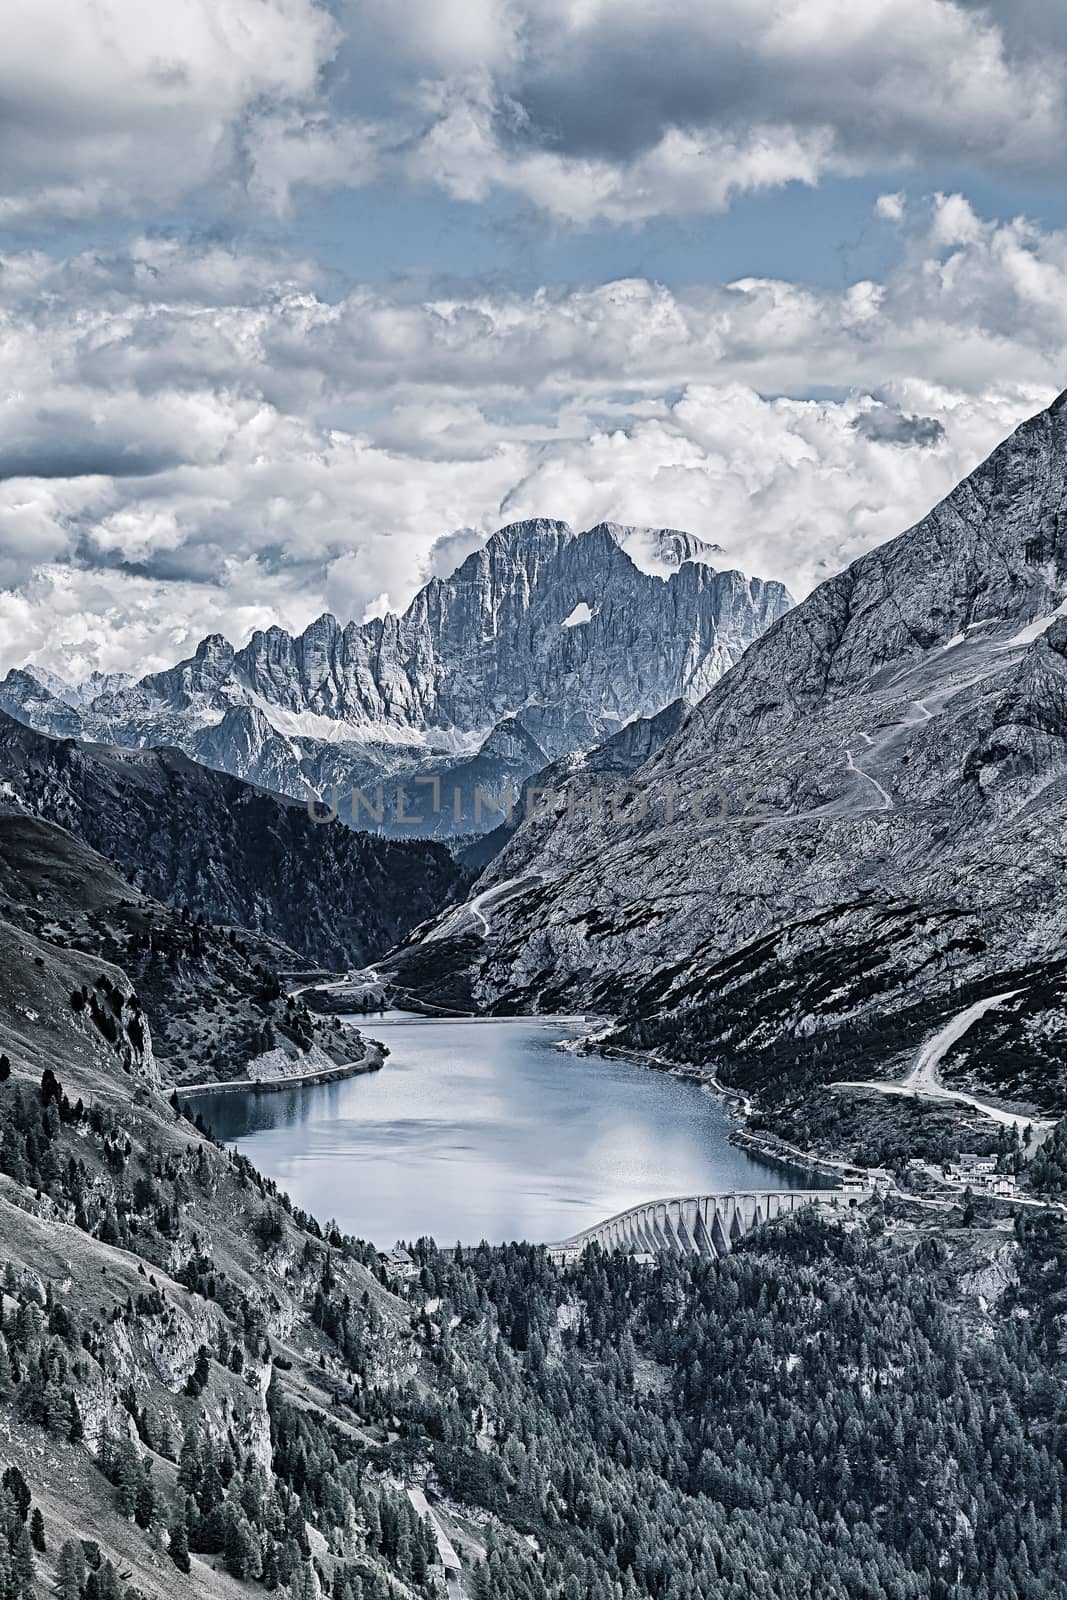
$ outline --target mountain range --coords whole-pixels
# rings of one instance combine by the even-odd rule
[[[304,1001],[307,963],[374,963],[376,991],[456,1010],[597,1012],[589,1043],[735,1086],[760,1134],[822,1107],[844,1147],[835,1081],[887,1074],[961,1011],[974,1018],[939,1059],[956,1080],[1061,1111],[1067,1087],[1067,397],[1026,424],[918,525],[795,606],[710,567],[689,540],[667,575],[640,572],[650,539],[526,524],[523,563],[543,540],[546,571],[589,557],[633,591],[616,624],[636,639],[631,660],[610,627],[582,642],[611,586],[577,593],[521,563],[474,620],[448,621],[474,594],[461,584],[405,656],[396,641],[365,674],[347,629],[259,637],[242,653],[215,639],[170,674],[70,687],[42,671],[8,676],[22,718],[0,714],[0,1429],[0,1591],[11,1600],[153,1600],[271,1593],[311,1600],[576,1597],[742,1594],[983,1592],[990,1570],[1011,1594],[1053,1594],[1062,1496],[1049,1445],[1062,1421],[1065,1221],[1055,1210],[1067,1122],[1050,1134],[1010,1225],[991,1200],[890,1192],[832,1225],[809,1210],[751,1235],[723,1261],[597,1253],[562,1265],[536,1244],[380,1253],[305,1214],[241,1154],[219,1147],[182,1097],[207,1077],[252,1080],[281,1056],[280,1079],[377,1069],[385,1051]],[[433,839],[386,840],[336,825],[327,807],[271,791],[283,769],[255,766],[276,739],[304,760],[313,736],[275,728],[284,715],[376,729],[375,760],[409,760],[410,790],[436,760],[534,765],[514,812],[458,852]],[[917,1137],[957,1152],[971,1129],[943,1130],[910,1098],[895,1161],[903,1185]],[[701,652],[667,612],[716,587],[723,609]],[[203,763],[213,751],[273,778],[269,789]],[[996,1158],[1023,1168],[1023,1143],[999,1127]],[[572,700],[552,680],[575,650]],[[498,547],[471,570],[484,575],[512,556]],[[358,739],[325,744],[349,761]]]
[[[344,626],[324,614],[295,638],[278,626],[257,633],[238,651],[220,634],[203,639],[191,658],[132,683],[120,675],[70,687],[44,666],[13,669],[0,686],[0,709],[43,733],[135,749],[172,746],[199,762],[283,795],[337,799],[343,817],[358,827],[400,836],[476,834],[496,827],[502,813],[475,803],[475,793],[510,799],[530,775],[561,756],[591,748],[636,718],[651,717],[677,698],[693,704],[791,604],[783,585],[715,568],[716,548],[677,530],[600,525],[580,534],[560,522],[536,520],[504,527],[447,578],[432,578],[404,612]]]
[[[1025,423],[915,527],[852,564],[775,622],[618,789],[579,772],[509,832],[461,909],[451,908],[392,957],[396,979],[479,1009],[592,1009],[621,1019],[606,1042],[645,1049],[779,1096],[814,1075],[854,1079],[906,1057],[932,1027],[982,995],[1005,994],[950,1057],[949,1067],[996,1083],[1004,1095],[1055,1105],[1067,1089],[1067,912],[1063,894],[1067,857],[1067,396]]]

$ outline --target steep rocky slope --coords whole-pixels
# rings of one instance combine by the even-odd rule
[[[0,910],[10,939],[18,932],[24,967],[30,959],[24,939],[49,942],[55,958],[89,973],[62,997],[61,1012],[83,1017],[113,1050],[124,1070],[168,1084],[339,1068],[362,1069],[380,1064],[381,1052],[369,1047],[355,1028],[314,1017],[301,1000],[288,997],[289,978],[306,965],[297,952],[273,938],[170,908],[140,892],[114,866],[62,828],[25,815],[0,813]],[[122,968],[137,992],[134,1008],[122,1004],[114,987],[100,985],[94,962]],[[17,962],[12,962],[9,982],[18,986]]]
[[[300,952],[296,961],[340,967],[363,962],[383,951],[413,924],[448,902],[465,880],[445,848],[425,841],[394,842],[351,831],[340,822],[315,822],[303,806],[206,768],[174,750],[130,751],[48,738],[0,713],[0,778],[9,808],[18,804],[69,829],[98,851],[120,863],[140,888],[177,908],[266,934]]]
[[[537,816],[554,816],[558,803],[574,812],[588,808],[597,792],[608,787],[615,791],[678,730],[687,715],[686,703],[680,699],[670,703],[653,717],[634,719],[602,743],[587,751],[570,753],[532,773],[497,829],[478,837],[457,855],[464,866],[480,872],[498,855],[520,826]]]
[[[954,1058],[986,1052],[986,1072],[1013,1080],[1017,1091],[1061,1102],[1067,1087],[1060,967],[1067,952],[1067,838],[1067,399],[1025,424],[914,529],[858,561],[779,621],[705,697],[674,737],[629,780],[641,792],[582,809],[560,803],[525,821],[474,887],[493,907],[482,938],[451,910],[417,952],[401,952],[397,969],[447,973],[449,991],[495,1007],[583,1005],[623,1014],[620,1037],[769,1086],[812,1071],[855,1077],[856,1059],[885,1064],[917,1045],[926,1029],[982,993],[1020,991],[979,1026]],[[462,949],[448,938],[449,929],[463,929]]]
[[[40,731],[130,747],[172,745],[221,770],[294,796],[340,794],[347,808],[353,787],[368,791],[361,824],[398,835],[478,833],[496,825],[492,813],[475,816],[474,791],[515,790],[548,759],[591,747],[633,718],[653,715],[674,699],[696,700],[790,604],[783,586],[713,567],[714,548],[675,530],[639,530],[604,524],[579,535],[560,522],[533,521],[502,529],[447,579],[434,578],[403,613],[343,627],[331,615],[322,616],[295,639],[278,626],[257,634],[239,651],[219,635],[203,640],[192,658],[132,685],[109,685],[101,692],[63,690],[45,670],[12,671],[0,687],[0,707]],[[436,779],[429,792],[416,781]]]

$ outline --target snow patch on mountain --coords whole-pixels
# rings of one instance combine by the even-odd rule
[[[593,613],[587,602],[581,601],[573,609],[560,625],[564,628],[570,628],[588,623],[592,620]]]
[[[1001,644],[998,648],[1005,651],[1029,645],[1044,635],[1057,619],[1067,615],[1067,597],[1055,610],[1034,620],[1009,639]]]

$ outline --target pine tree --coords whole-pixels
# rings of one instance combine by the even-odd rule
[[[136,1492],[134,1514],[137,1525],[143,1529],[151,1528],[155,1516],[156,1506],[156,1498],[151,1473],[151,1460],[146,1460],[141,1464],[140,1479]]]
[[[306,1559],[295,1575],[292,1585],[293,1600],[321,1600],[322,1590],[314,1564],[311,1559]]]
[[[172,1520],[169,1529],[169,1539],[168,1552],[173,1563],[179,1571],[186,1573],[190,1572],[191,1564],[189,1548],[188,1528],[184,1511],[179,1511]]]
[[[16,1591],[20,1600],[24,1593],[27,1598],[32,1597],[35,1574],[33,1550],[28,1529],[23,1525],[10,1545],[11,1566],[13,1576],[20,1588]]]
[[[87,1574],[87,1566],[84,1551],[80,1541],[68,1540],[63,1544],[58,1557],[54,1590],[59,1600],[81,1600]]]
[[[11,1465],[5,1469],[1,1480],[3,1489],[8,1496],[18,1517],[22,1522],[26,1521],[32,1500],[31,1494],[25,1479],[17,1466]]]

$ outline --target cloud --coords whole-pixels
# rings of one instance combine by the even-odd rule
[[[628,158],[656,144],[669,127],[737,127],[759,120],[800,128],[832,126],[844,154],[858,160],[873,150],[897,157],[928,153],[931,139],[980,140],[987,151],[1001,132],[1026,154],[1063,106],[1054,64],[1041,51],[1006,51],[1001,30],[977,9],[969,11],[945,0],[869,0],[860,8],[844,0],[734,0],[711,8],[694,0],[667,0],[653,10],[635,0],[563,5],[551,1],[522,7],[524,48],[508,84],[530,127],[548,130],[567,152]]]
[[[875,206],[875,212],[879,219],[891,222],[899,222],[903,220],[906,210],[906,197],[903,191],[887,193],[878,196]]]
[[[341,288],[308,266],[198,238],[135,242],[128,250],[55,259],[32,250],[0,257],[0,465],[0,665],[63,648],[106,668],[162,666],[208,630],[240,636],[273,620],[297,628],[328,606],[346,619],[407,600],[427,574],[447,571],[501,523],[526,515],[680,526],[726,549],[726,559],[747,571],[784,578],[798,594],[852,556],[914,521],[1018,422],[1063,388],[1067,371],[1067,234],[984,220],[958,195],[911,206],[897,233],[899,260],[881,282],[859,281],[838,292],[755,278],[678,293],[639,278],[577,290],[520,294],[478,283],[420,300],[409,285]]]
[[[928,448],[936,445],[945,437],[944,425],[935,417],[907,415],[893,407],[876,403],[853,419],[852,426],[872,441]]]
[[[840,401],[768,399],[740,385],[693,385],[674,403],[628,429],[598,432],[579,442],[543,454],[502,505],[503,521],[534,515],[564,517],[578,527],[602,520],[681,527],[724,549],[718,564],[735,566],[748,574],[782,577],[798,596],[863,552],[911,524],[982,458],[1019,416],[1008,403],[938,393],[925,386],[900,385],[901,398],[921,399],[945,413],[944,434],[931,448],[901,452],[898,439],[870,438],[858,424],[872,403],[860,395]]]
[[[427,579],[434,577],[448,577],[461,566],[465,559],[485,544],[484,535],[475,529],[463,527],[438,537],[431,546],[425,559],[424,570]]]
[[[315,98],[322,68],[334,53],[340,35],[328,12],[312,0],[230,0],[221,8],[207,0],[168,0],[165,23],[139,0],[34,0],[8,8],[0,57],[0,138],[4,151],[0,219],[8,225],[81,216],[142,201],[165,206],[209,183],[223,189],[240,174],[243,137],[265,106]]]
[[[822,126],[804,130],[762,123],[738,129],[665,126],[655,141],[620,161],[585,150],[563,155],[531,135],[522,108],[497,99],[490,86],[443,83],[423,92],[422,100],[427,126],[405,155],[403,165],[408,178],[431,181],[457,199],[481,203],[497,188],[515,190],[539,211],[560,222],[587,225],[597,220],[630,224],[668,213],[723,211],[736,194],[778,187],[795,180],[811,185],[831,163],[833,132]],[[509,121],[516,126],[514,138],[501,132]]]
[[[84,218],[138,203],[164,209],[191,199],[213,217],[287,211],[308,188],[434,184],[456,199],[478,203],[499,191],[563,224],[636,223],[653,216],[721,211],[739,194],[836,175],[975,166],[1015,178],[1057,177],[1067,122],[1067,28],[1051,0],[863,0],[664,0],[653,8],[639,0],[387,0],[232,0],[221,10],[207,0],[171,0],[164,32],[139,0],[39,0],[15,7],[0,60],[0,133],[5,151],[0,218],[9,225]]]
[[[384,62],[394,98],[383,119],[398,174],[436,182],[458,198],[481,201],[493,188],[510,191],[562,223],[637,222],[653,215],[722,211],[737,193],[837,175],[967,163],[1013,175],[1056,175],[1067,121],[1067,31],[1047,0],[1025,0],[1031,26],[1022,25],[1009,0],[990,6],[935,0],[764,0],[666,0],[654,7],[632,0],[506,0],[472,6],[467,26],[433,25],[426,0],[359,7],[364,48]]]

